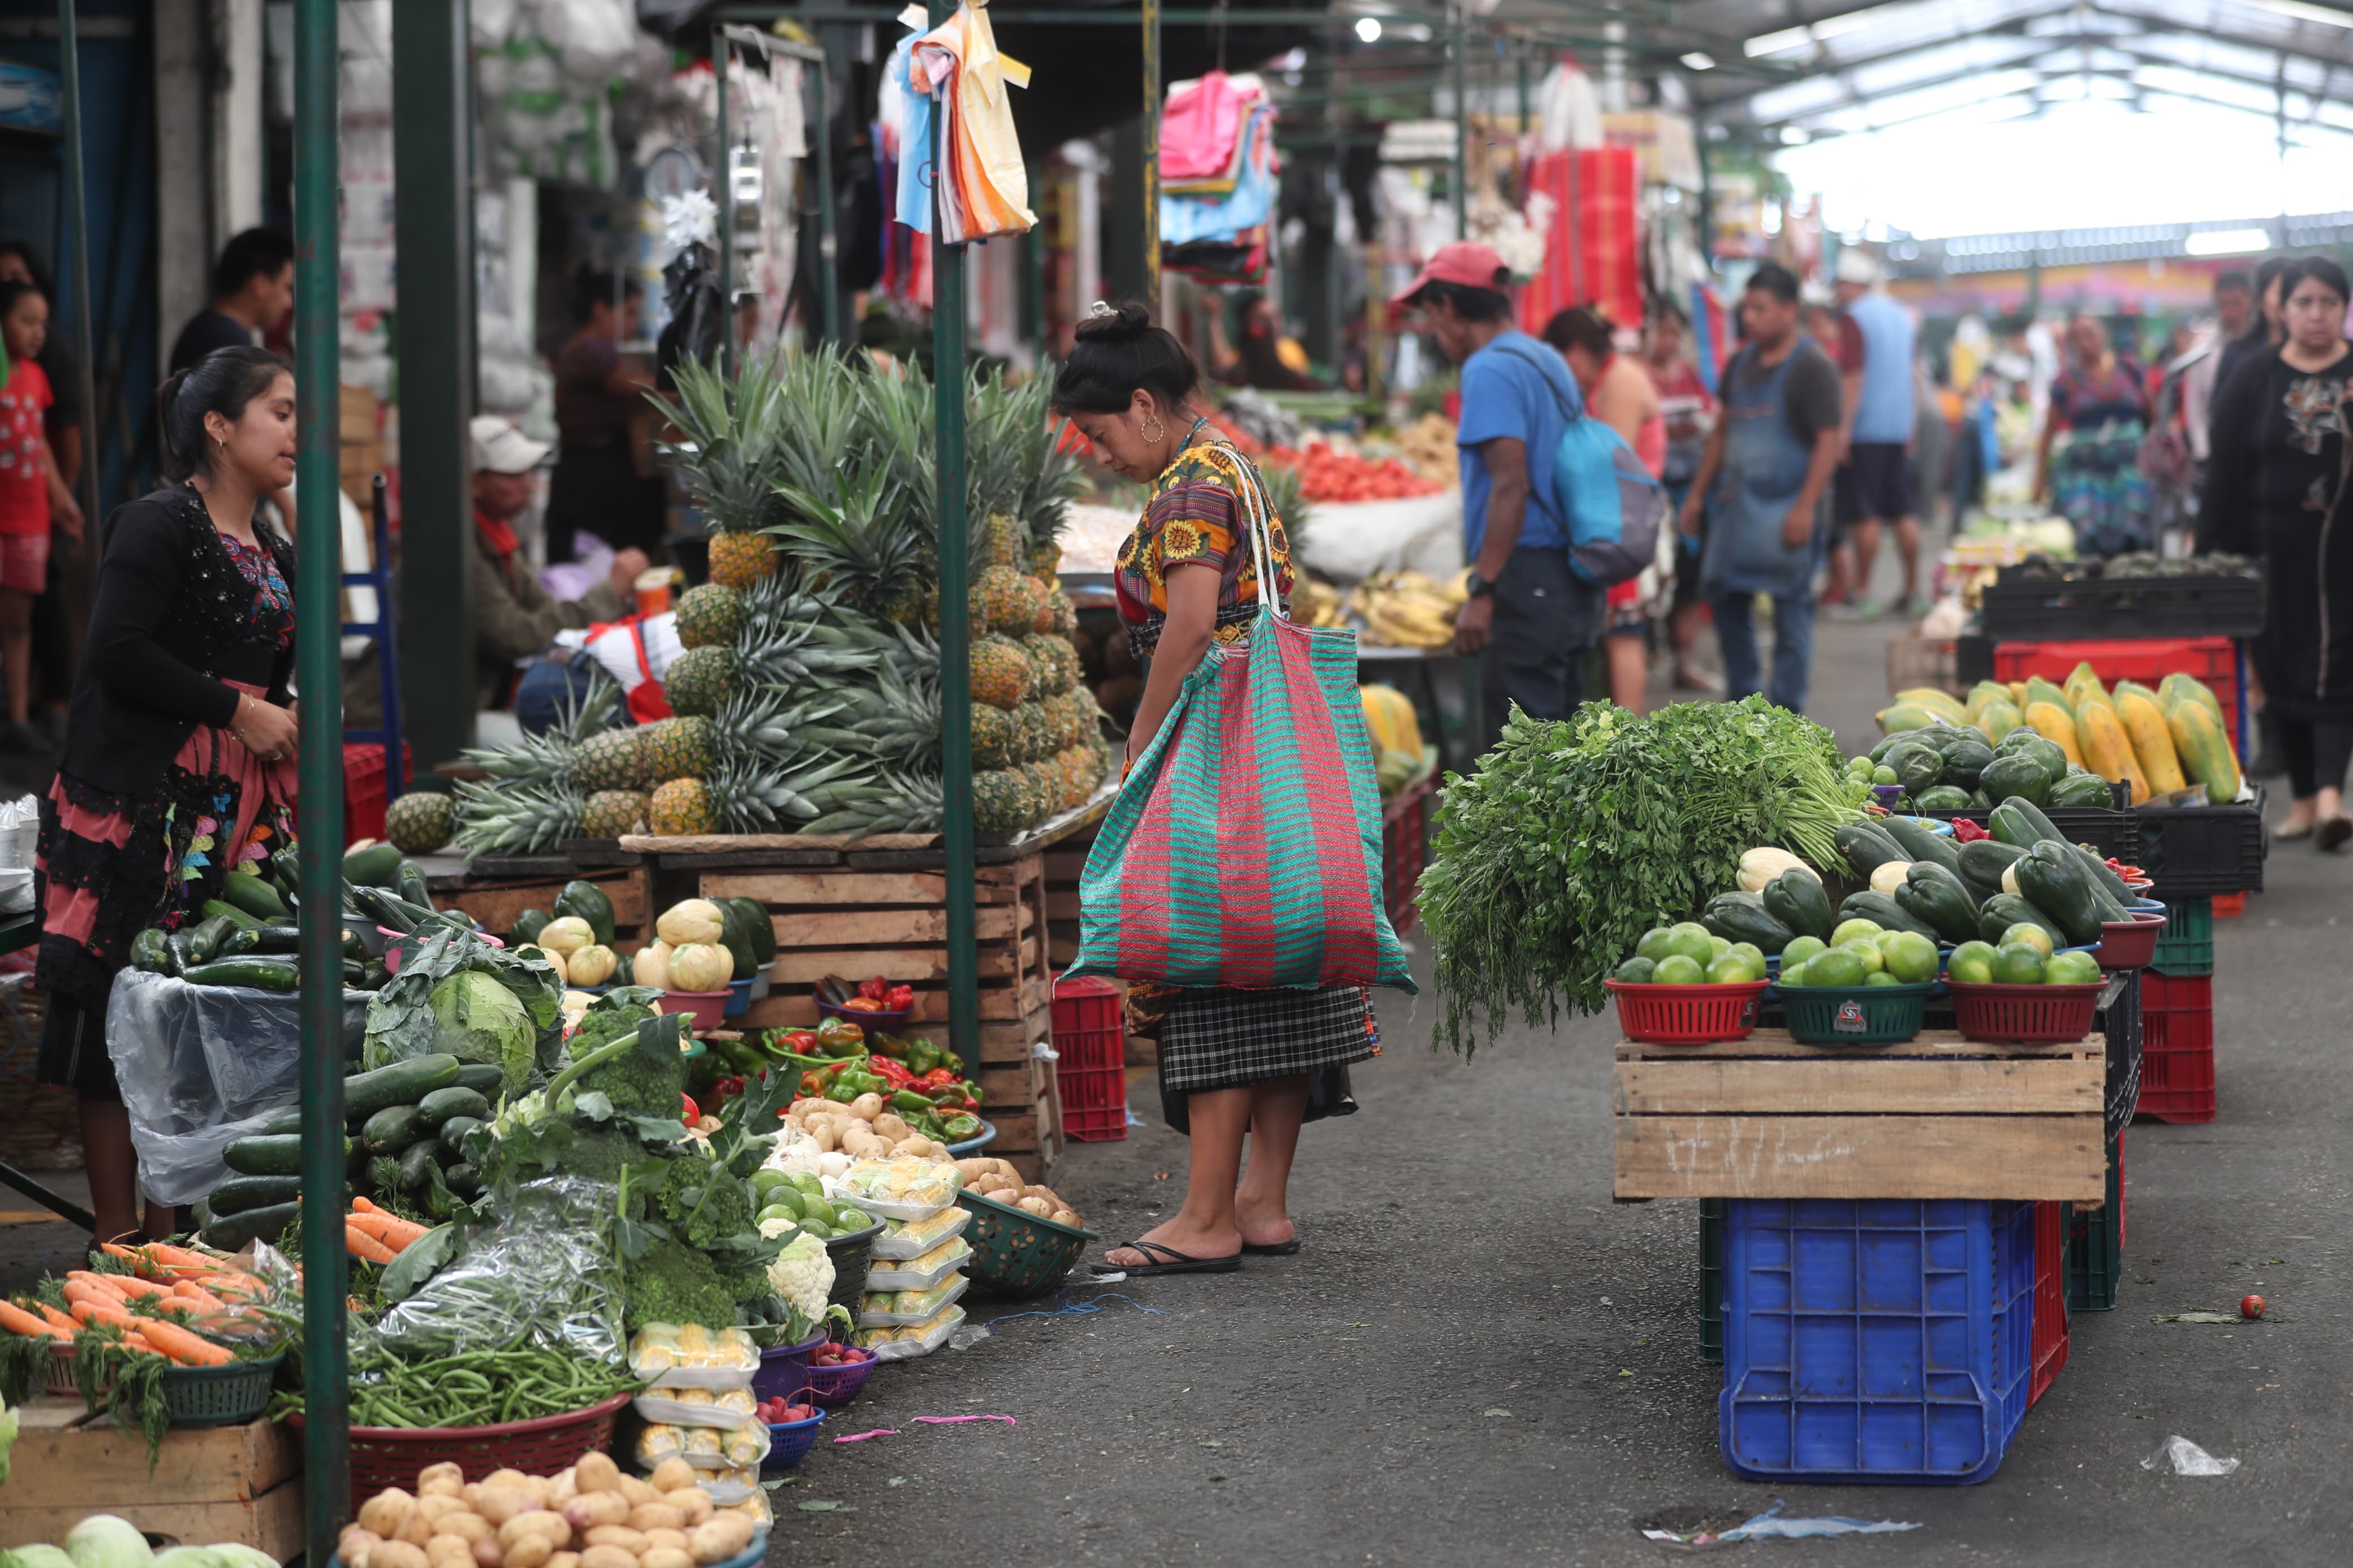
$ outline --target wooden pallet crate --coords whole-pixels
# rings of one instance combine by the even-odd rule
[[[303,1508],[300,1446],[289,1429],[268,1420],[215,1428],[175,1427],[165,1435],[152,1472],[143,1436],[121,1430],[108,1415],[89,1416],[79,1399],[44,1395],[23,1405],[0,1517],[0,1550],[61,1542],[77,1522],[94,1512],[118,1515],[142,1531],[192,1547],[231,1542],[251,1545],[281,1561],[303,1550]]]
[[[432,889],[438,908],[463,911],[493,933],[503,936],[524,910],[534,908],[552,912],[554,902],[565,885],[576,879],[598,887],[614,904],[616,952],[634,952],[651,939],[652,922],[659,910],[655,900],[652,868],[643,864],[619,868],[574,868],[524,875],[500,876],[470,874],[460,879],[440,879]]]
[[[2105,1041],[2098,1034],[2064,1047],[2024,1046],[1967,1041],[1952,1031],[1926,1031],[1910,1042],[1875,1050],[1796,1045],[1785,1030],[1759,1030],[1745,1040],[1687,1047],[1619,1042],[1614,1066],[1615,1195],[1621,1200],[1674,1197],[2063,1199],[2096,1205],[2105,1199]]]

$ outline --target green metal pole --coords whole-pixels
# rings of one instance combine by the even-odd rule
[[[298,550],[299,821],[316,848],[300,858],[301,1186],[306,1210],[314,1216],[342,1213],[344,1178],[340,845],[343,819],[340,697],[341,565],[334,498],[339,486],[338,110],[338,19],[335,0],[296,0],[294,97],[298,489],[309,547]],[[337,1226],[315,1223],[304,1227],[303,1385],[319,1395],[308,1401],[303,1437],[307,1562],[327,1565],[349,1508],[348,1360],[345,1330],[348,1264]]]
[[[1467,152],[1468,121],[1465,82],[1465,58],[1467,41],[1461,5],[1457,4],[1450,9],[1450,56],[1456,134],[1451,175],[1453,210],[1458,240],[1467,239]]]
[[[1029,337],[1041,368],[1049,358],[1049,349],[1044,288],[1044,242],[1035,227],[1022,238],[1024,267],[1024,295]],[[1039,199],[1039,184],[1037,165],[1032,162],[1025,173],[1033,206]]]
[[[955,1050],[968,1063],[980,1060],[970,692],[969,558],[966,483],[967,308],[965,247],[938,243],[943,224],[939,188],[944,176],[944,109],[935,105],[932,124],[934,183],[933,272],[936,454],[936,497],[941,668],[945,929],[949,970],[950,1035]],[[928,16],[936,26],[955,13],[954,0],[930,0]]]
[[[732,360],[731,350],[735,334],[733,294],[734,198],[730,159],[731,141],[728,129],[730,47],[722,30],[714,28],[712,40],[712,62],[716,85],[716,151],[712,175],[719,215],[716,237],[718,250],[718,288],[722,303],[722,334],[718,353],[718,369],[723,377]]]
[[[95,375],[92,342],[90,283],[82,134],[79,101],[77,31],[73,0],[58,0],[59,49],[69,256],[65,262],[74,283],[74,334],[82,384],[79,404],[93,438],[86,440],[79,475],[79,501],[90,532],[85,549],[95,561],[97,542],[99,443],[96,439]]]
[[[817,188],[819,209],[819,281],[822,293],[822,326],[827,344],[838,352],[848,347],[840,315],[837,237],[830,136],[831,106],[829,58],[822,58],[814,65],[818,110],[816,131]]]
[[[1515,52],[1518,132],[1523,137],[1528,134],[1531,125],[1531,105],[1530,58],[1527,50],[1524,47]]]
[[[1163,104],[1161,8],[1157,0],[1142,0],[1144,83],[1143,207],[1147,307],[1157,316],[1161,299],[1161,247],[1158,205],[1160,195],[1158,160],[1160,117]]]

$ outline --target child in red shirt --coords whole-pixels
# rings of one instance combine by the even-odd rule
[[[40,743],[26,723],[30,693],[30,633],[33,601],[45,590],[52,518],[76,541],[82,536],[83,520],[50,452],[43,418],[55,395],[37,359],[46,342],[48,311],[46,296],[31,283],[0,281],[0,346],[5,347],[5,379],[0,382],[0,670],[5,670],[8,723],[0,732],[0,750],[24,752],[37,749]]]

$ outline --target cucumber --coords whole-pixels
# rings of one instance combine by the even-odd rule
[[[248,1175],[299,1175],[301,1169],[303,1140],[297,1134],[253,1134],[230,1141],[223,1149],[222,1159],[233,1172]],[[351,1141],[345,1140],[347,1152]]]
[[[486,1121],[493,1113],[491,1105],[482,1093],[459,1084],[431,1091],[417,1103],[417,1110],[427,1125],[438,1129],[453,1118],[463,1117]]]
[[[2002,932],[2014,923],[2028,923],[2042,928],[2052,941],[2054,947],[2069,945],[2066,936],[2057,921],[2021,895],[2004,892],[1992,895],[1980,905],[1978,912],[1978,936],[1989,943],[1999,943]]]
[[[200,917],[205,921],[221,920],[237,929],[258,929],[265,922],[235,905],[219,899],[205,900],[199,910]]]
[[[173,966],[166,935],[159,928],[144,928],[135,934],[130,946],[130,961],[133,968],[149,973],[172,973]]]
[[[198,984],[248,988],[291,994],[301,988],[301,973],[297,962],[290,956],[255,953],[197,963],[184,972],[183,978]]]
[[[399,1190],[411,1193],[424,1191],[430,1179],[430,1173],[438,1168],[438,1139],[428,1136],[406,1146],[398,1157]]]
[[[186,930],[187,941],[184,963],[190,967],[209,963],[217,953],[220,944],[237,922],[224,916],[206,915]]]
[[[427,907],[435,907],[424,872],[414,862],[405,858],[400,861],[392,882],[393,890],[397,896],[409,902]]]
[[[299,1215],[301,1205],[290,1202],[254,1208],[226,1216],[216,1215],[202,1232],[206,1242],[218,1251],[235,1253],[256,1240],[275,1242]]]
[[[1711,900],[1701,915],[1701,922],[1711,933],[1735,942],[1748,942],[1769,956],[1779,953],[1797,934],[1768,913],[1758,895],[1743,892],[1726,892]]]
[[[454,1056],[438,1053],[418,1057],[344,1079],[345,1111],[349,1122],[357,1126],[380,1110],[396,1106],[412,1106],[435,1090],[459,1081],[461,1065]]]
[[[1915,862],[1926,861],[1934,863],[1959,877],[1959,858],[1957,847],[1951,837],[1936,833],[1918,819],[1892,816],[1882,824],[1883,828]]]
[[[449,1167],[444,1173],[444,1184],[454,1195],[464,1200],[470,1201],[480,1194],[481,1185],[479,1171],[470,1163],[461,1162]]]
[[[533,908],[526,908],[516,917],[506,935],[509,949],[535,943],[541,931],[554,918],[548,911]]]
[[[378,1110],[366,1119],[361,1129],[361,1139],[371,1153],[381,1154],[405,1150],[430,1130],[416,1106],[396,1105]]]
[[[1966,881],[1987,892],[2000,891],[2003,873],[2024,854],[2023,848],[1988,837],[1961,846],[1958,851],[1959,868]]]
[[[237,929],[230,931],[221,945],[218,958],[229,958],[257,952],[259,946],[259,932],[258,929]]]
[[[384,841],[368,840],[345,851],[343,863],[343,875],[356,888],[384,889],[391,883],[402,860],[400,851],[394,846]]]
[[[301,1178],[298,1175],[235,1175],[215,1186],[207,1199],[216,1216],[241,1213],[253,1208],[295,1202],[301,1196]]]
[[[1936,927],[1896,902],[1892,896],[1864,889],[1851,895],[1841,902],[1839,912],[1840,921],[1857,918],[1870,920],[1885,931],[1912,931],[1936,941],[1942,940]]]
[[[504,1073],[500,1068],[485,1064],[468,1063],[461,1066],[453,1082],[458,1086],[472,1089],[489,1099],[500,1095],[504,1084]]]
[[[462,1143],[465,1136],[486,1124],[483,1121],[473,1117],[460,1115],[451,1117],[440,1125],[439,1137],[444,1151],[453,1155],[462,1155]]]
[[[276,1135],[299,1134],[301,1129],[301,1112],[299,1108],[272,1118],[257,1130],[257,1135]]]
[[[273,922],[284,921],[290,912],[286,903],[274,889],[257,873],[231,874],[224,879],[221,895],[222,900],[260,921]]]

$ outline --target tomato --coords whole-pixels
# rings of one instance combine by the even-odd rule
[[[681,1121],[691,1128],[701,1119],[701,1113],[697,1103],[691,1096],[681,1093],[682,1107]]]
[[[2251,1320],[2259,1320],[2263,1317],[2267,1305],[2263,1296],[2250,1293],[2242,1299],[2240,1309],[2242,1317]]]

